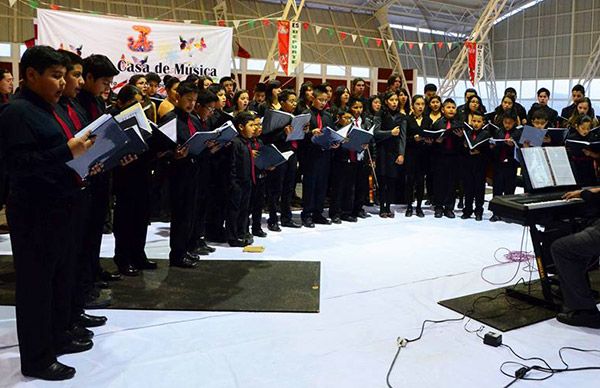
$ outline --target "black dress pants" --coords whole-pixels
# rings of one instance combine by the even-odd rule
[[[171,217],[170,240],[170,250],[169,258],[172,263],[179,263],[184,257],[187,252],[196,248],[196,244],[194,230],[197,212],[198,172],[196,164],[189,160],[180,160],[171,164],[170,181]]]
[[[278,210],[281,216],[281,221],[290,221],[292,217],[291,206],[291,201],[295,192],[296,182],[296,176],[298,168],[296,153],[289,158],[287,162],[282,164],[272,171],[267,172],[267,197],[269,213],[268,223],[274,224],[279,221],[277,214]]]
[[[465,157],[463,165],[463,180],[465,199],[463,212],[472,212],[474,208],[476,213],[483,213],[484,198],[485,196],[486,160],[480,155],[472,155]],[[473,207],[473,203],[475,203],[475,207]]]

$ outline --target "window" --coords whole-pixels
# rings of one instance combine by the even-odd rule
[[[20,57],[22,57],[24,53],[27,49],[26,45],[22,44],[21,46],[20,44]]]
[[[240,62],[240,58],[233,58],[231,65],[231,69],[233,70],[235,69],[239,70],[241,67]]]
[[[536,99],[536,91],[537,93],[536,85],[536,81],[530,80],[526,81],[522,81],[521,84],[521,91],[517,98],[522,100],[523,99]]]
[[[308,63],[304,63],[304,73],[307,74],[316,74],[320,75],[321,73],[321,66],[320,64]]]
[[[11,55],[11,44],[9,43],[0,43],[0,57],[10,57]]]
[[[351,76],[354,77],[369,78],[370,76],[370,72],[369,68],[365,67],[356,67],[352,66],[351,69]]]
[[[342,76],[342,77],[346,75],[346,70],[345,66],[337,65],[326,65],[326,74],[332,76]]]
[[[247,69],[251,71],[263,71],[265,67],[266,63],[266,60],[258,59],[248,59],[247,64]]]

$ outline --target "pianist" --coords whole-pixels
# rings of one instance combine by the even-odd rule
[[[557,320],[568,325],[600,329],[600,312],[597,307],[595,299],[586,277],[587,269],[593,261],[597,262],[600,255],[600,218],[593,218],[589,223],[587,227],[581,231],[558,239],[551,245],[552,256],[558,270],[564,302],[563,311],[557,315]],[[582,198],[589,207],[593,207],[597,216],[600,208],[600,187],[566,193],[563,198],[567,199]]]

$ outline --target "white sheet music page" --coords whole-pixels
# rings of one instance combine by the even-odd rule
[[[527,169],[532,186],[535,189],[550,187],[554,186],[551,170],[550,170],[543,147],[530,147],[521,149],[522,153]]]
[[[545,147],[544,149],[548,157],[548,161],[556,182],[556,186],[565,186],[576,185],[576,182],[568,157],[565,147]]]

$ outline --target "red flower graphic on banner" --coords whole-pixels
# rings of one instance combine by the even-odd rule
[[[136,40],[133,36],[128,37],[128,42],[127,46],[131,51],[138,52],[150,52],[153,50],[153,46],[154,42],[148,39],[148,37],[151,31],[150,27],[138,25],[134,25],[132,28],[139,33]]]

